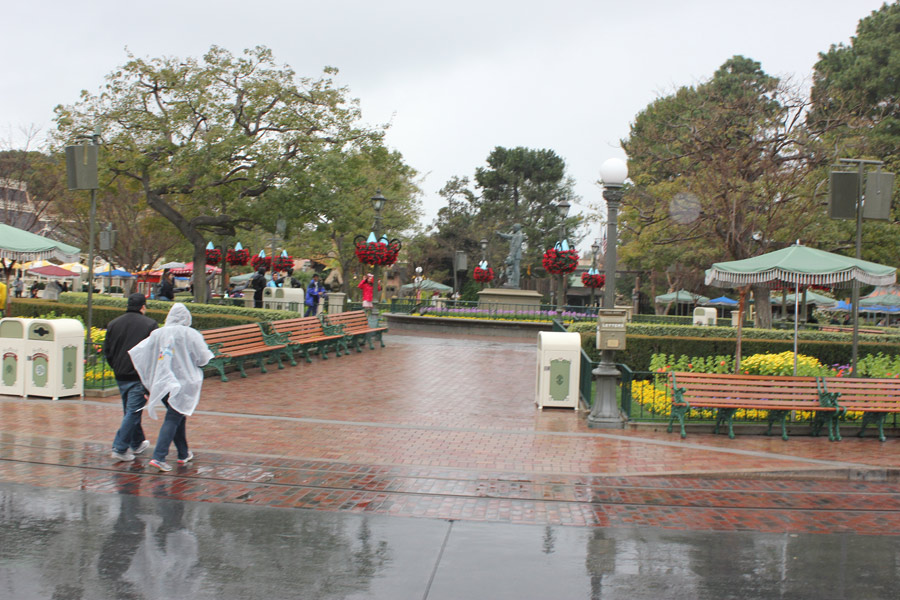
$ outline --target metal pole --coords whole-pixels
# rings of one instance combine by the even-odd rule
[[[91,189],[91,196],[89,220],[89,253],[88,276],[87,320],[88,341],[92,353],[93,347],[91,335],[92,327],[92,310],[93,288],[94,250],[95,224],[96,216],[96,189]]]
[[[858,344],[859,340],[859,310],[860,284],[858,280],[854,279],[852,283],[852,311],[853,319],[852,342],[851,367],[851,377],[857,377]],[[858,186],[856,206],[856,236],[855,257],[861,260],[862,206],[864,166],[862,162],[858,162]]]
[[[623,424],[619,414],[616,392],[619,373],[614,362],[614,351],[603,349],[601,353],[601,362],[592,372],[596,382],[596,397],[587,420],[588,426],[594,428],[620,428]],[[611,309],[615,307],[615,281],[617,254],[617,212],[624,193],[621,187],[606,186],[603,192],[603,196],[607,204],[607,246],[604,260],[605,282],[603,301],[603,309]]]

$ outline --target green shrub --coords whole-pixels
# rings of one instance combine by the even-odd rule
[[[192,315],[192,324],[195,329],[202,330],[272,320],[296,317],[297,313],[282,311],[259,309],[246,309],[238,307],[220,307],[213,305],[190,304],[189,309]],[[84,324],[87,319],[87,305],[60,302],[38,299],[15,299],[10,308],[9,317],[37,318],[51,313],[63,317],[80,319]],[[109,322],[125,312],[127,299],[95,296],[92,314],[92,326],[106,329]],[[160,301],[148,301],[147,315],[163,325],[172,303]],[[251,314],[231,314],[230,308],[234,308]],[[222,312],[211,312],[216,308],[222,308]]]
[[[656,354],[697,357],[734,356],[736,351],[736,330],[732,328],[639,324],[629,323],[627,327],[626,350],[616,351],[615,360],[628,366],[637,371],[651,370],[652,356]],[[850,333],[799,331],[798,352],[815,358],[825,365],[842,365],[850,362],[852,350]],[[742,355],[793,352],[793,331],[747,328],[742,331]],[[900,335],[891,333],[882,335],[860,334],[859,356],[883,354],[887,356],[900,355]],[[582,334],[582,346],[592,360],[599,361],[600,353],[596,349],[596,324],[583,322],[572,324],[568,329]]]

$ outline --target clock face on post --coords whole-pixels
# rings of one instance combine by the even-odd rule
[[[676,222],[680,224],[690,224],[699,218],[701,209],[700,202],[696,195],[689,192],[679,192],[671,199],[669,209],[671,218]]]

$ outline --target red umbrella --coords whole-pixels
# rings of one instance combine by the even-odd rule
[[[78,278],[79,274],[69,270],[53,265],[37,267],[26,270],[28,271],[26,272],[50,278]]]

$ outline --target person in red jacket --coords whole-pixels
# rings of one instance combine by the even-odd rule
[[[374,305],[374,275],[371,273],[367,273],[365,277],[359,282],[358,287],[362,292],[362,305],[368,314]],[[378,288],[381,289],[380,282]]]

